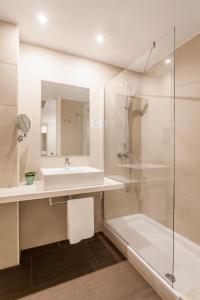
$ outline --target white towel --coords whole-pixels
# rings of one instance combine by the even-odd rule
[[[67,228],[68,238],[71,244],[77,243],[83,239],[89,238],[93,236],[94,234],[94,199],[93,197],[89,197],[87,198],[83,198],[68,200],[67,205]]]

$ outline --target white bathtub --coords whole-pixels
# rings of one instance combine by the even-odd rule
[[[121,250],[138,271],[139,271],[158,293],[163,299],[171,300],[172,299],[191,299],[187,295],[191,294],[191,291],[199,290],[200,284],[200,246],[196,244],[176,233],[174,235],[174,253],[175,257],[174,264],[174,273],[176,281],[172,284],[164,275],[168,273],[172,273],[173,257],[173,233],[170,229],[151,219],[143,214],[135,214],[131,215],[107,220],[104,225],[104,232]]]

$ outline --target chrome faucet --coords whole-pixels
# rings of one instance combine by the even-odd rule
[[[69,158],[67,156],[65,159],[65,168],[68,169],[69,168],[71,164]]]

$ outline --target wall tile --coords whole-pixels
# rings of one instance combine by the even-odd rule
[[[0,104],[9,105],[17,105],[17,69],[16,65],[6,64],[8,63],[1,63],[0,61],[0,75],[1,73],[0,80]]]
[[[102,149],[104,142],[104,137],[103,128],[99,128],[91,127],[90,132],[90,147],[101,147]]]
[[[104,154],[103,154],[104,152],[103,148],[97,147],[91,147],[90,150],[90,166],[102,169],[104,169],[104,162],[103,158]]]
[[[24,180],[23,172],[32,169],[38,172],[40,167],[60,167],[64,166],[64,158],[41,158],[40,151],[40,135],[41,91],[41,80],[43,80],[86,87],[90,89],[90,98],[91,102],[90,111],[90,116],[91,120],[103,120],[104,105],[103,88],[120,70],[119,68],[76,57],[71,55],[61,53],[57,51],[49,50],[44,48],[22,43],[20,43],[20,62],[19,101],[19,111],[25,113],[30,117],[32,124],[31,130],[25,142],[19,148],[21,180]],[[51,240],[54,241],[60,238],[65,238],[63,226],[61,230],[61,237],[58,231],[58,222],[59,218],[63,220],[63,210],[58,209],[54,211],[54,219],[52,219],[51,210],[47,209],[38,202],[37,208],[34,209],[34,216],[39,212],[46,215],[46,219],[40,220],[40,225],[37,229],[40,234],[37,236],[34,231],[32,236],[33,242],[27,230],[25,221],[21,223],[21,230],[24,234],[21,239],[21,243],[22,247],[29,247],[34,244],[37,245],[47,243]],[[90,165],[96,167],[103,168],[103,127],[101,128],[92,128],[91,137],[90,156],[86,157],[70,157],[71,165]],[[101,200],[97,200],[95,210],[96,230],[101,227]],[[48,230],[47,213],[52,221],[51,226],[55,226],[55,230],[41,237],[40,227]],[[35,219],[29,219],[29,226],[34,229]],[[30,208],[30,214],[32,213]]]
[[[67,238],[67,209],[66,204],[62,204],[56,205],[50,207],[49,204],[48,199],[42,199],[33,201],[23,202],[20,203],[20,249],[25,249],[58,241],[63,240]]]
[[[0,269],[1,269],[16,265],[18,264],[18,208],[16,203],[12,203],[8,204],[1,204],[0,207],[0,246]]]
[[[18,29],[16,25],[15,24],[11,24],[6,22],[0,21],[0,61],[2,62],[6,62],[12,64],[17,64],[18,56],[18,48],[17,46],[19,42],[18,35]]]
[[[26,168],[35,168],[36,170],[43,164],[44,166],[43,160],[48,161],[41,157],[40,152],[40,121],[41,99],[41,80],[43,80],[86,87],[90,89],[90,116],[91,120],[103,121],[104,113],[104,87],[120,70],[119,68],[76,57],[71,55],[65,54],[59,52],[28,44],[20,43],[20,70],[19,93],[19,111],[26,113],[31,118],[32,126],[28,141],[29,142],[27,155],[26,158]],[[98,128],[92,132],[91,146],[100,147],[104,146],[99,144],[102,143],[103,128]],[[98,156],[97,161],[101,160],[101,166],[103,161],[103,152],[101,152],[101,157]],[[97,141],[94,135],[94,134],[101,134],[101,139]],[[58,158],[50,158],[57,164],[61,160]],[[93,156],[90,154],[92,163],[94,162]],[[77,157],[75,159],[81,159]]]
[[[49,244],[50,243],[67,239],[67,204],[60,204],[49,206],[49,202],[48,199],[40,199],[40,200],[20,202],[19,206],[20,218],[20,249],[26,249],[41,245]],[[102,225],[102,199],[100,193],[93,193],[91,194],[77,195],[73,198],[80,197],[85,197],[90,196],[94,197],[94,218],[95,232],[101,231]],[[54,198],[54,201],[63,201],[63,196],[58,198]]]
[[[17,129],[16,125],[17,107],[13,106],[8,106],[0,105],[0,142],[1,140],[0,149],[0,158],[1,156],[0,165],[0,174],[3,174],[0,179],[0,187],[6,187],[15,186],[17,183]]]

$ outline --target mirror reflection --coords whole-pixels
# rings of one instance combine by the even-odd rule
[[[85,155],[89,155],[89,89],[75,86],[57,83],[42,81],[41,86],[41,156],[57,156],[76,155],[80,156]]]

